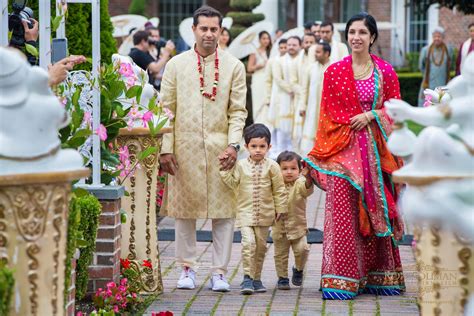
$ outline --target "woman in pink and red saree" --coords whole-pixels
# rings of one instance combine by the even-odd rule
[[[326,192],[321,288],[324,299],[352,299],[357,295],[363,293],[382,295],[399,295],[405,288],[400,256],[397,242],[403,237],[403,223],[396,204],[400,187],[391,181],[391,173],[401,167],[401,160],[390,153],[387,147],[387,138],[390,134],[392,122],[385,111],[384,102],[392,98],[400,98],[399,83],[395,71],[389,63],[370,53],[370,48],[377,39],[378,33],[375,19],[367,13],[361,13],[352,17],[346,25],[345,37],[352,50],[351,55],[329,66],[324,75],[320,120],[314,147],[305,160],[311,168],[311,174],[316,183]]]

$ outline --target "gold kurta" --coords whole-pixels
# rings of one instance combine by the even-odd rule
[[[289,193],[288,202],[288,211],[285,218],[277,222],[272,228],[272,235],[274,239],[278,239],[281,235],[286,234],[288,240],[295,240],[307,234],[306,205],[306,198],[312,194],[315,188],[312,185],[308,190],[305,183],[306,179],[303,177],[299,177],[294,183],[288,184],[286,186]]]
[[[186,219],[209,218],[235,218],[235,198],[233,192],[220,180],[218,155],[231,143],[240,143],[247,113],[246,108],[246,87],[244,66],[238,59],[218,48],[219,68],[219,77],[216,100],[212,101],[201,94],[196,52],[192,49],[173,58],[167,63],[161,85],[161,96],[164,106],[176,114],[172,124],[173,132],[164,136],[161,153],[174,153],[179,167],[176,175],[168,177],[164,207],[164,213],[172,217]],[[203,89],[211,94],[215,71],[215,53],[205,58],[200,57],[205,85]]]
[[[249,158],[238,161],[233,169],[229,171],[221,171],[222,180],[231,188],[236,191],[237,199],[237,218],[236,227],[251,226],[271,226],[274,221],[276,213],[286,213],[287,205],[287,194],[280,168],[276,162],[270,159],[266,158],[259,162],[255,162]]]

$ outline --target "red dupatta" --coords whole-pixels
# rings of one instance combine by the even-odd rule
[[[368,214],[364,211],[362,195],[360,204],[361,208],[361,231],[365,236],[373,229],[377,236],[388,236],[395,232],[397,239],[401,238],[401,231],[396,226],[393,230],[389,218],[389,208],[386,204],[394,201],[387,201],[384,197],[384,189],[383,184],[372,188],[363,188],[363,182],[362,159],[369,159],[374,174],[378,180],[383,178],[382,172],[389,175],[401,166],[401,160],[393,156],[389,151],[386,144],[387,138],[391,132],[391,119],[386,115],[383,103],[392,98],[400,99],[400,93],[398,79],[392,66],[375,55],[370,55],[375,64],[376,99],[372,110],[382,110],[380,115],[372,111],[376,119],[371,122],[367,128],[370,140],[373,145],[370,157],[361,157],[361,153],[357,139],[357,132],[350,128],[350,119],[363,111],[359,101],[352,66],[352,56],[347,56],[342,60],[329,66],[325,73],[324,77],[319,124],[314,147],[306,160],[314,169],[312,173],[322,189],[326,189],[326,179],[327,175],[340,177],[348,180],[361,194],[365,189],[375,190],[380,198],[376,214]],[[390,219],[398,216],[391,214]]]

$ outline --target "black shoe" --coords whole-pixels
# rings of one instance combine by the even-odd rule
[[[298,270],[294,267],[293,266],[292,284],[296,286],[301,286],[303,281],[303,270]]]
[[[280,277],[278,281],[277,286],[279,290],[290,290],[289,279],[287,278],[282,278]]]
[[[254,280],[253,283],[254,291],[257,293],[265,293],[267,290],[265,286],[263,284],[261,280]]]
[[[249,277],[251,276],[245,275],[243,280],[241,284],[241,289],[240,293],[244,295],[249,295],[253,294],[254,290],[253,281],[254,280]]]

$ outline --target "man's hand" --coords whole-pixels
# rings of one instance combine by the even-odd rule
[[[279,220],[283,219],[285,214],[283,213],[277,213],[276,216],[276,221],[281,221]]]
[[[172,52],[175,50],[175,46],[173,42],[170,40],[169,39],[161,52],[162,56],[162,57],[167,59],[171,57]]]
[[[25,34],[24,36],[25,42],[31,41],[35,41],[35,43],[38,39],[39,33],[39,25],[38,21],[34,19],[31,19],[29,20],[33,22],[33,27],[34,28],[30,29],[27,22],[28,21],[22,20],[22,22],[24,29]]]
[[[160,170],[171,175],[176,175],[178,168],[178,166],[176,158],[174,154],[161,154],[159,160],[160,166]]]
[[[300,114],[301,117],[305,117],[306,113],[306,111],[305,110],[301,110],[299,114]]]
[[[63,59],[59,61],[53,65],[48,65],[48,70],[49,76],[48,83],[50,87],[57,85],[66,79],[68,72],[72,70],[75,65],[82,63],[87,60],[84,56],[80,55],[76,56],[72,55]]]
[[[220,170],[225,171],[232,169],[237,159],[237,153],[234,147],[230,146],[228,146],[225,151],[218,156],[219,161],[220,165]]]

